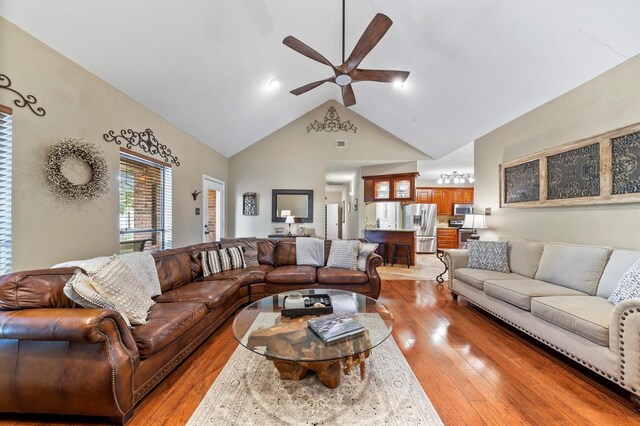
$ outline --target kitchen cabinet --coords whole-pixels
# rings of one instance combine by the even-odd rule
[[[416,202],[418,203],[422,203],[431,204],[434,202],[433,199],[433,190],[425,188],[417,188],[416,191]]]
[[[449,189],[437,189],[433,189],[433,201],[437,206],[437,214],[442,215],[453,215],[453,192]]]
[[[458,248],[458,228],[437,228],[437,249],[451,249]]]
[[[469,204],[473,203],[474,193],[473,188],[458,188],[452,190],[453,194],[453,204]]]
[[[387,175],[367,176],[363,177],[364,183],[364,202],[392,201],[409,202],[416,202],[415,192],[415,180],[418,174],[417,171],[413,173],[408,173]]]

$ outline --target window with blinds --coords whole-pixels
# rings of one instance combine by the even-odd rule
[[[128,253],[138,251],[153,251],[172,247],[172,207],[171,202],[172,172],[170,166],[154,162],[127,152],[121,152],[120,157],[119,188],[119,203],[120,253]]]
[[[12,264],[12,120],[11,109],[0,105],[0,275],[6,274],[11,272]]]

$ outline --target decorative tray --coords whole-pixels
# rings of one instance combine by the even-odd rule
[[[333,313],[333,308],[330,295],[326,294],[314,294],[303,296],[305,304],[305,308],[296,308],[286,309],[286,303],[288,296],[285,296],[283,303],[283,307],[281,310],[281,315],[290,318],[295,318],[307,315],[325,315]],[[321,303],[325,305],[324,307],[314,307],[315,303]]]

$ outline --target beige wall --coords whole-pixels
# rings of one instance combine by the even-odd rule
[[[12,79],[13,87],[25,94],[34,94],[46,112],[45,117],[37,117],[27,109],[14,107],[12,94],[6,90],[0,90],[0,103],[13,108],[13,270],[44,267],[66,260],[116,253],[119,247],[118,212],[118,146],[103,141],[102,134],[110,130],[151,128],[159,141],[168,145],[181,162],[181,167],[173,167],[173,244],[177,247],[201,241],[202,216],[195,216],[193,208],[202,206],[201,197],[196,203],[189,194],[195,189],[201,190],[203,173],[226,181],[228,160],[100,79],[0,17],[0,71]],[[48,193],[42,171],[47,147],[64,137],[85,138],[104,150],[110,174],[110,191],[99,199],[88,202],[66,203]]]
[[[481,233],[483,239],[493,239],[499,236],[517,236],[535,240],[607,245],[612,247],[640,249],[640,229],[637,225],[640,212],[640,204],[519,209],[509,208],[499,209],[499,164],[532,153],[635,123],[640,122],[640,56],[636,56],[613,69],[482,137],[475,142],[475,204],[479,208],[492,207],[493,215],[486,219],[490,230]]]
[[[275,224],[271,222],[271,189],[314,189],[314,222],[303,225],[313,235],[324,236],[324,209],[326,164],[332,160],[377,160],[381,162],[414,161],[427,158],[425,155],[357,114],[334,101],[329,101],[306,114],[229,159],[228,214],[227,234],[235,236],[265,236],[274,232]],[[335,106],[342,120],[351,120],[358,128],[356,133],[307,132],[306,126],[314,120],[322,120],[329,106]],[[241,204],[242,193],[252,191],[259,193],[259,216],[242,216],[241,210],[235,207]],[[362,227],[360,222],[364,222],[364,209],[354,212],[353,207],[348,219],[357,218],[347,229],[350,233]],[[348,139],[348,149],[334,149],[335,139]],[[354,189],[362,203],[363,195],[362,186],[358,180],[359,187]]]

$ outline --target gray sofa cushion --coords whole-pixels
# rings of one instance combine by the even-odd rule
[[[509,264],[511,272],[527,277],[532,278],[534,277],[541,259],[545,244],[540,242],[529,241],[515,238],[502,238],[499,240],[508,242],[508,250]]]
[[[531,310],[532,314],[605,347],[609,347],[609,321],[615,306],[605,299],[595,296],[555,296],[534,298],[531,304]]]
[[[478,289],[483,290],[484,288],[483,284],[487,280],[497,280],[522,279],[527,278],[517,274],[492,271],[468,268],[457,268],[454,273],[454,277]]]
[[[528,311],[531,309],[531,301],[533,297],[548,296],[582,296],[586,295],[585,293],[565,287],[548,283],[546,282],[527,278],[516,280],[489,280],[484,282],[484,290],[486,294]]]
[[[625,250],[619,249],[614,249],[605,268],[599,283],[596,295],[605,298],[609,298],[625,273],[636,260],[640,259],[640,251]]]
[[[573,245],[558,243],[546,243],[535,278],[535,279],[582,291],[590,295],[595,295],[598,283],[608,259],[610,249],[605,247]]]

